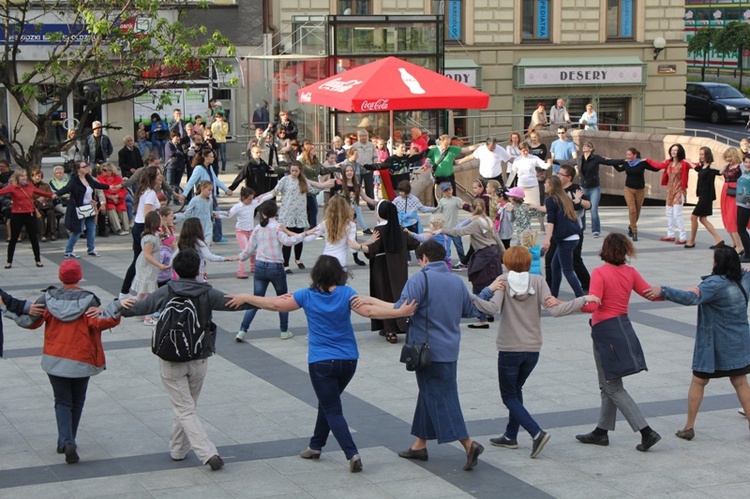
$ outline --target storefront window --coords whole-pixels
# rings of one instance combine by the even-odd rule
[[[341,54],[364,54],[371,53],[399,55],[408,54],[429,53],[434,51],[436,46],[435,31],[431,26],[420,25],[408,26],[348,26],[344,25],[338,27],[336,31],[336,53]]]
[[[626,130],[630,120],[629,110],[631,98],[627,97],[611,97],[587,95],[567,95],[545,97],[530,98],[524,99],[524,130],[528,129],[532,113],[536,110],[538,103],[545,103],[548,120],[551,107],[555,105],[557,98],[563,98],[572,122],[570,128],[578,128],[581,116],[585,111],[586,105],[590,103],[594,106],[594,110],[597,114],[599,125],[599,130]]]
[[[67,135],[66,126],[66,122],[68,115],[67,103],[63,103],[52,115],[52,120],[51,124],[47,126],[47,135],[46,140],[48,144],[58,144],[65,141]],[[48,111],[56,103],[55,98],[55,87],[47,84],[44,88],[48,97],[38,99],[38,113],[42,114]]]
[[[551,37],[549,32],[550,20],[550,0],[522,0],[522,39],[525,41],[548,41]]]
[[[607,0],[607,39],[625,38],[632,39],[634,30],[634,0]]]
[[[325,17],[321,16],[295,16],[293,19],[293,40],[294,48],[293,53],[300,54],[325,55],[327,51],[326,44]]]
[[[629,111],[631,98],[625,97],[600,97],[598,100],[598,108],[595,106],[600,125],[600,130],[631,131],[628,127],[630,123],[630,116]],[[636,132],[641,130],[632,130]]]

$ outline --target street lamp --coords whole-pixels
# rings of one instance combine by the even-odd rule
[[[653,59],[656,60],[660,52],[661,52],[665,49],[666,45],[666,40],[662,37],[658,37],[653,40],[654,51],[654,55]]]

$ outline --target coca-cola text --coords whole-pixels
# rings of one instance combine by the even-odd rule
[[[360,84],[364,82],[357,80],[349,80],[345,81],[339,77],[327,82],[321,84],[318,88],[322,90],[326,90],[339,93],[343,93]]]
[[[311,92],[301,92],[299,95],[299,101],[302,103],[307,103],[311,102],[312,94]]]
[[[361,105],[361,111],[383,111],[388,110],[389,106],[389,99],[379,99],[375,101],[363,101]]]

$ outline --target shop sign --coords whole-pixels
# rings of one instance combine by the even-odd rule
[[[524,67],[524,83],[528,86],[537,86],[606,85],[629,84],[643,84],[643,68],[639,66],[586,66],[582,67]]]
[[[470,87],[477,88],[477,69],[445,69],[443,74],[447,77],[452,79],[455,81],[466,84]]]

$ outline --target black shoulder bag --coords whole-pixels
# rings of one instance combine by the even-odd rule
[[[409,333],[407,329],[406,339],[401,351],[400,362],[405,363],[407,371],[418,371],[430,366],[431,362],[428,338],[429,321],[428,310],[428,295],[429,287],[426,272],[423,270],[425,285],[425,290],[423,303],[425,304],[425,317],[426,321],[425,332],[425,339],[424,343],[409,343]],[[409,323],[412,321],[409,318]]]

